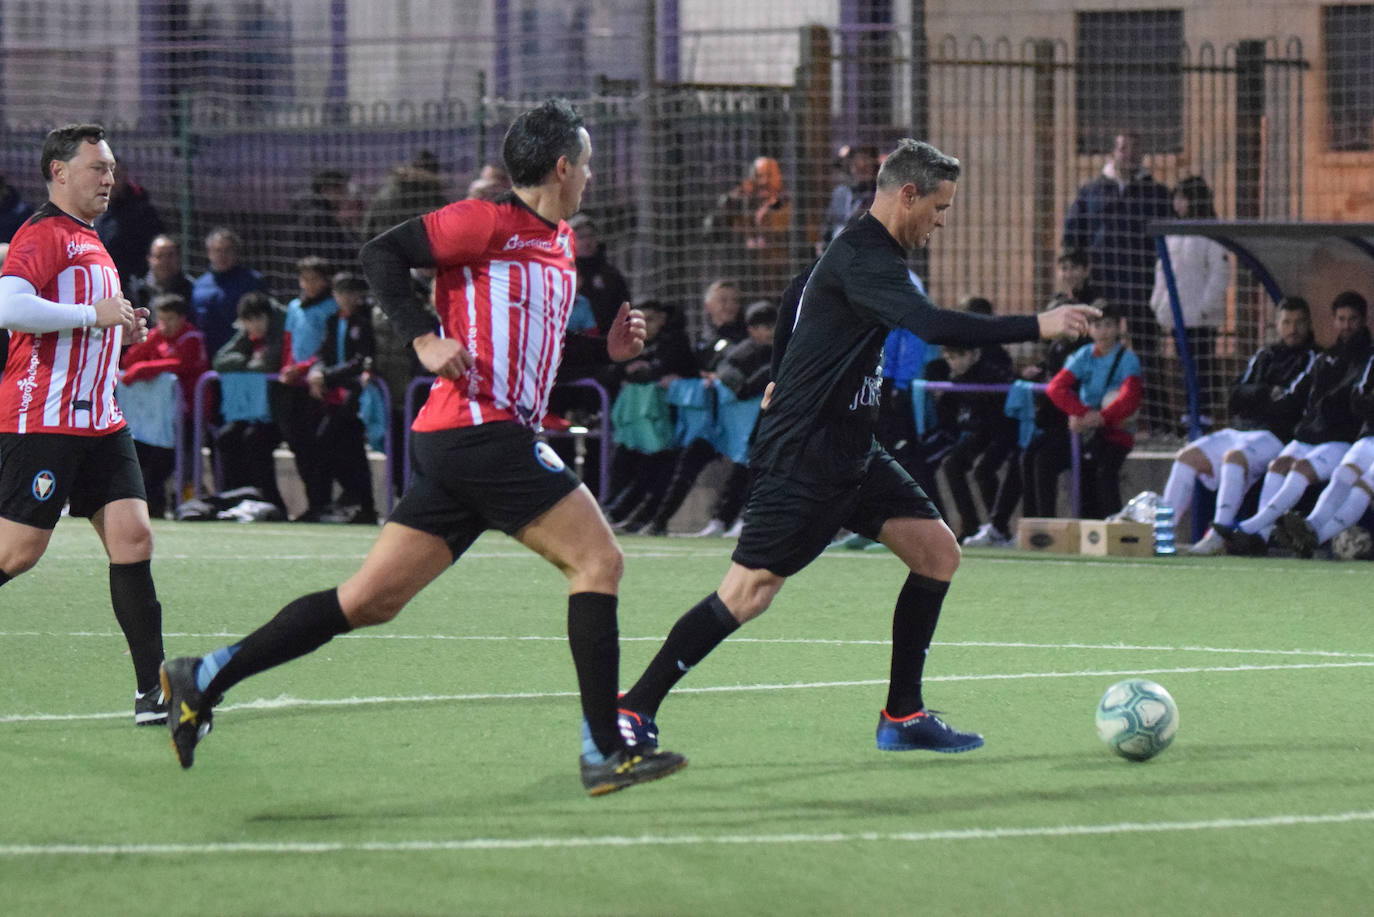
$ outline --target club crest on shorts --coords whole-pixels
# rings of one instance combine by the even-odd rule
[[[33,497],[40,502],[45,502],[50,498],[55,487],[55,475],[49,470],[42,470],[35,475],[32,481],[31,490]]]
[[[565,468],[565,463],[553,448],[547,442],[539,441],[535,445],[535,456],[540,465],[551,472],[559,472]]]

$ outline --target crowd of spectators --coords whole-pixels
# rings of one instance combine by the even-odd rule
[[[1067,207],[1050,308],[1069,302],[1098,305],[1103,314],[1081,341],[1054,341],[1013,358],[1002,348],[935,347],[898,328],[887,340],[883,361],[880,440],[930,494],[966,546],[1014,544],[1014,517],[1058,515],[1075,434],[1081,446],[1080,516],[1102,518],[1121,510],[1121,466],[1139,438],[1158,444],[1189,429],[1207,434],[1221,418],[1286,439],[1297,420],[1274,425],[1238,394],[1256,385],[1253,362],[1226,402],[1216,336],[1225,323],[1232,264],[1224,248],[1197,235],[1166,237],[1177,298],[1172,300],[1148,225],[1161,218],[1216,219],[1212,190],[1201,176],[1186,176],[1171,190],[1149,174],[1139,134],[1123,129],[1099,175],[1082,186]],[[272,290],[270,275],[243,261],[244,241],[233,226],[215,225],[203,238],[206,269],[193,278],[147,191],[120,164],[108,211],[95,223],[132,302],[156,313],[149,340],[125,352],[123,384],[132,388],[165,372],[174,376],[183,438],[173,444],[140,443],[152,511],[159,516],[193,493],[167,487],[175,466],[199,489],[250,489],[284,516],[288,510],[275,471],[275,449],[288,445],[306,496],[299,520],[374,523],[378,517],[367,451],[393,442],[391,493],[403,489],[406,393],[421,371],[413,352],[372,303],[356,264],[359,243],[404,220],[444,206],[450,197],[435,154],[423,149],[388,171],[370,201],[361,204],[347,171],[317,170],[271,245],[297,267],[295,291]],[[784,296],[797,253],[788,248],[798,238],[815,254],[870,206],[881,157],[876,146],[844,146],[823,220],[810,237],[797,226],[780,159],[760,154],[702,217],[716,275],[695,306],[642,299],[649,331],[644,354],[624,367],[578,363],[580,349],[569,345],[559,381],[592,379],[611,395],[614,445],[608,492],[598,494],[618,530],[664,535],[708,465],[720,464],[717,492],[701,535],[727,534],[739,524],[751,430],[769,377],[773,337]],[[1181,449],[1163,500],[1183,515],[1195,480],[1225,496],[1198,552],[1258,553],[1273,542],[1311,553],[1371,490],[1363,452],[1344,458],[1297,455]],[[571,218],[579,286],[568,339],[603,336],[631,290],[590,213]],[[567,387],[557,395],[544,425],[555,435],[599,418],[597,396]],[[1369,336],[1362,313],[1322,386],[1341,384],[1344,405],[1368,359],[1358,343]],[[1178,416],[1182,385],[1165,367],[1174,335],[1197,368],[1196,416]],[[34,211],[0,176],[0,244]],[[505,169],[488,163],[467,186],[468,197],[495,199],[511,188]],[[220,379],[206,417],[193,416],[197,379],[212,368]],[[1337,488],[1314,515],[1295,515],[1304,491],[1329,483]],[[1279,326],[1284,371],[1313,346]],[[1363,400],[1335,442],[1351,449],[1370,386],[1364,371]],[[1263,482],[1256,514],[1237,522],[1238,500]],[[927,382],[1005,386],[1005,391],[937,392]],[[217,473],[208,488],[201,471],[203,447],[209,447]],[[970,295],[960,307],[990,313],[994,304]],[[1298,312],[1291,297],[1275,313],[1280,319]],[[426,296],[428,278],[416,272],[416,296]],[[197,426],[212,431],[202,443],[191,438]]]

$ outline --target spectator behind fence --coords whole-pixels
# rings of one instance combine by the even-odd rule
[[[716,434],[713,439],[718,452],[730,462],[730,470],[713,504],[709,522],[695,536],[738,535],[749,479],[747,461],[753,431],[758,419],[763,395],[770,381],[774,333],[778,317],[778,308],[765,299],[751,304],[744,314],[749,336],[726,350],[716,370],[717,405]]]
[[[1225,320],[1226,298],[1231,276],[1230,260],[1225,248],[1212,239],[1194,235],[1170,236],[1165,239],[1178,293],[1188,351],[1195,365],[1198,390],[1198,427],[1206,431],[1212,425],[1214,413],[1212,401],[1221,387],[1216,358],[1216,332]],[[1190,220],[1213,220],[1217,218],[1211,190],[1201,176],[1190,176],[1179,182],[1173,193],[1173,206],[1178,218]],[[1150,303],[1159,324],[1166,334],[1174,332],[1174,320],[1161,261],[1155,265],[1155,281]],[[1186,405],[1186,393],[1181,386],[1174,386],[1180,403]]]
[[[152,239],[146,254],[146,272],[134,277],[126,288],[126,295],[136,306],[151,309],[152,300],[163,294],[178,294],[190,303],[193,295],[193,281],[183,270],[181,250],[179,243],[169,235],[161,234]]]
[[[512,189],[512,182],[509,174],[503,165],[492,163],[488,163],[482,167],[478,174],[469,185],[466,194],[466,198],[488,201],[494,201]]]
[[[1135,441],[1131,426],[1141,401],[1140,361],[1122,339],[1127,327],[1119,307],[1100,299],[1095,304],[1103,313],[1090,321],[1091,344],[1078,349],[1049,383],[1048,396],[1068,417],[1068,428],[1082,438],[1080,492],[1083,518],[1105,518],[1121,509],[1120,471]]]
[[[1300,502],[1309,486],[1328,481],[1361,430],[1362,419],[1355,411],[1351,400],[1367,360],[1374,350],[1367,322],[1367,301],[1356,291],[1345,291],[1335,297],[1331,307],[1338,335],[1336,342],[1317,356],[1307,374],[1299,383],[1307,392],[1303,413],[1294,428],[1292,438],[1269,464],[1264,478],[1257,512],[1232,526],[1214,523],[1213,528],[1225,543],[1228,555],[1262,555],[1267,553],[1269,536],[1276,521]]]
[[[842,147],[840,154],[846,173],[846,179],[833,188],[820,230],[816,254],[821,254],[832,239],[850,220],[866,211],[872,204],[876,188],[876,179],[879,162],[879,154],[877,148],[871,144],[857,145]]]
[[[357,200],[351,187],[349,173],[336,169],[322,169],[312,176],[309,191],[291,201],[294,220],[287,242],[280,253],[294,261],[311,256],[324,258],[329,272],[358,269],[358,253],[361,241],[357,231]]]
[[[787,238],[791,220],[792,203],[784,188],[782,172],[778,161],[771,157],[761,156],[755,159],[746,178],[719,198],[705,224],[709,235],[724,245],[728,266],[745,279],[746,294],[777,300],[786,282],[788,267]]]
[[[366,282],[361,275],[346,272],[336,275],[331,282],[338,312],[326,325],[325,337],[306,378],[311,398],[323,403],[323,422],[316,428],[314,453],[321,460],[319,490],[332,496],[333,483],[338,482],[341,491],[337,501],[327,500],[328,508],[317,521],[376,524],[377,520],[367,449],[367,431],[360,413],[364,389],[369,385],[375,347]]]
[[[289,359],[289,337],[285,329],[286,311],[263,292],[244,294],[238,305],[237,333],[214,357],[212,368],[220,375],[220,407],[224,422],[215,432],[215,441],[226,491],[253,486],[285,516],[286,508],[277,479],[273,452],[282,439],[280,428],[270,412],[269,385]]]
[[[1250,359],[1229,396],[1230,427],[1209,433],[1190,443],[1176,455],[1161,499],[1174,510],[1175,521],[1180,524],[1185,512],[1193,506],[1197,484],[1216,492],[1213,522],[1232,526],[1248,491],[1263,476],[1269,463],[1278,457],[1301,415],[1307,391],[1299,384],[1316,359],[1308,302],[1299,297],[1284,297],[1275,308],[1276,342],[1260,349]],[[1188,549],[1192,555],[1213,555],[1221,552],[1225,544],[1213,527]]]
[[[669,483],[664,487],[664,496],[650,517],[641,512],[633,515],[622,525],[622,531],[662,535],[667,533],[667,523],[680,507],[700,473],[719,453],[711,442],[716,416],[715,407],[714,372],[727,349],[748,337],[748,330],[740,313],[738,284],[731,280],[716,280],[708,286],[703,297],[703,317],[692,347],[697,365],[697,377],[679,380],[669,387],[669,400],[675,410],[675,445],[678,449]]]
[[[35,208],[23,199],[16,188],[8,184],[4,176],[0,174],[0,242],[9,243],[16,231],[35,213]]]
[[[333,299],[327,261],[318,257],[306,257],[299,260],[297,277],[300,294],[288,304],[286,319],[289,355],[280,377],[281,385],[273,387],[273,413],[292,452],[299,477],[305,490],[307,509],[295,521],[318,521],[328,511],[332,496],[332,487],[326,458],[318,454],[317,430],[324,419],[323,401],[311,397],[305,377],[318,358],[329,322],[338,312],[338,303]]]
[[[645,348],[640,355],[623,365],[623,380],[611,412],[616,445],[611,468],[611,498],[606,503],[606,516],[615,526],[637,516],[643,520],[652,519],[670,479],[677,453],[673,447],[674,417],[667,399],[667,386],[681,377],[696,375],[696,364],[684,329],[669,304],[649,299],[636,306],[644,313],[646,326]]]
[[[363,236],[369,239],[411,218],[445,206],[450,200],[439,172],[437,158],[428,150],[419,150],[409,162],[396,165],[389,172],[367,208],[363,220]]]
[[[221,226],[211,230],[205,238],[205,248],[210,268],[194,281],[191,298],[191,319],[205,336],[207,352],[216,353],[233,335],[238,303],[244,294],[251,292],[266,292],[266,283],[261,273],[239,262],[243,242],[238,234],[229,228]]]
[[[941,463],[958,518],[956,533],[960,540],[967,540],[980,531],[979,513],[968,478],[970,471],[984,506],[991,508],[996,497],[999,469],[1006,461],[1016,441],[1016,424],[1003,413],[1005,393],[952,392],[942,396],[947,411],[953,403],[954,423],[959,437]],[[996,356],[988,357],[984,352],[991,349],[947,344],[941,351],[950,368],[950,382],[962,384],[1005,384],[1011,381],[1011,370]]]
[[[390,400],[388,407],[393,446],[390,485],[394,495],[399,496],[404,489],[406,473],[405,457],[409,431],[406,413],[406,399],[408,388],[417,376],[426,375],[409,340],[395,333],[393,325],[379,304],[372,305],[372,318],[375,352],[372,373],[386,384]],[[433,286],[412,276],[416,303],[424,303],[438,328],[438,320],[433,309]],[[424,401],[423,389],[418,395],[417,408]]]
[[[1033,400],[1035,429],[1020,458],[1023,517],[1054,517],[1057,513],[1060,474],[1071,467],[1071,448],[1067,417],[1045,394],[1036,393]],[[1046,305],[1045,312],[1069,303],[1089,304],[1101,297],[1091,281],[1091,264],[1084,249],[1067,249],[1057,259],[1055,292]],[[1023,370],[1022,379],[1037,384],[1047,384],[1063,367],[1069,356],[1092,341],[1088,336],[1075,339],[1057,339],[1043,343],[1040,362]]]
[[[1064,248],[1081,248],[1088,252],[1096,283],[1102,295],[1125,315],[1131,347],[1141,361],[1144,390],[1142,418],[1147,433],[1156,428],[1170,428],[1162,387],[1162,366],[1158,356],[1161,333],[1149,304],[1156,256],[1154,239],[1145,232],[1149,222],[1173,216],[1170,192],[1144,169],[1140,133],[1125,129],[1116,135],[1113,151],[1099,176],[1081,187],[1066,216],[1062,242]]]
[[[629,286],[623,274],[608,259],[605,247],[600,240],[596,224],[585,211],[573,216],[569,223],[574,232],[578,287],[578,293],[589,301],[598,334],[604,335],[608,330],[622,303],[631,300]]]
[[[115,185],[111,191],[107,210],[95,220],[94,226],[116,265],[123,289],[129,289],[134,278],[143,273],[152,241],[167,231],[146,190],[141,186],[129,180],[127,167],[123,161],[116,163],[114,175]]]
[[[143,342],[130,345],[120,358],[121,381],[125,387],[149,381],[164,373],[171,373],[176,377],[181,395],[181,418],[183,425],[181,441],[173,449],[170,444],[146,442],[135,436],[135,446],[143,476],[150,517],[162,518],[167,510],[166,492],[167,482],[175,466],[177,448],[181,449],[183,467],[191,469],[197,460],[191,411],[196,383],[209,368],[203,334],[189,319],[189,304],[183,296],[170,293],[154,298],[152,307],[156,323]],[[121,402],[124,412],[137,433],[138,422],[130,413],[137,411],[135,398],[125,397]],[[158,406],[144,404],[143,409],[158,410]],[[162,409],[175,409],[173,402]]]

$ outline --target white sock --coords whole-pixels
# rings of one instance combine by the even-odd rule
[[[1349,493],[1345,501],[1332,516],[1329,520],[1316,530],[1318,544],[1325,543],[1340,532],[1357,523],[1364,514],[1371,501],[1370,493],[1362,488],[1354,487]]]
[[[1248,533],[1266,535],[1276,520],[1300,501],[1310,483],[1305,475],[1292,470],[1283,480],[1279,489],[1267,502],[1263,503],[1257,513],[1240,524],[1240,529]]]
[[[1218,477],[1219,484],[1217,492],[1214,522],[1229,526],[1233,524],[1246,491],[1246,467],[1230,462],[1223,462]]]
[[[1259,506],[1263,506],[1269,502],[1278,491],[1282,485],[1285,479],[1285,475],[1270,471],[1266,471],[1264,478],[1262,480],[1261,490],[1259,498]]]
[[[1164,503],[1173,509],[1176,523],[1191,503],[1198,474],[1196,469],[1182,462],[1176,461],[1172,465],[1162,498]]]
[[[1341,465],[1333,473],[1331,480],[1321,493],[1313,509],[1305,519],[1314,530],[1321,528],[1341,507],[1360,474],[1348,465]]]

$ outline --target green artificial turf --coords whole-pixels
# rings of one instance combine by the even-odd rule
[[[970,754],[878,753],[872,735],[885,694],[891,606],[906,572],[883,551],[832,551],[790,582],[770,611],[738,632],[684,679],[659,714],[663,745],[692,759],[678,776],[595,800],[584,797],[577,774],[579,708],[566,640],[563,577],[509,539],[490,534],[388,626],[338,638],[310,656],[243,682],[229,693],[190,772],[178,768],[164,729],[132,726],[132,669],[109,607],[105,563],[89,526],[64,519],[40,566],[0,589],[0,765],[6,800],[0,820],[0,911],[16,914],[1220,914],[1362,913],[1374,898],[1374,628],[1369,627],[1374,566],[1313,561],[1179,558],[1126,561],[970,551],[954,583],[927,667],[926,700],[958,727],[983,732],[988,745]],[[155,567],[169,655],[206,652],[256,627],[298,594],[334,585],[357,567],[376,531],[351,527],[158,523]],[[732,541],[629,538],[621,606],[622,684],[630,684],[678,616],[719,584]],[[1094,735],[1093,708],[1109,684],[1133,674],[1162,682],[1178,700],[1182,725],[1172,748],[1144,765],[1116,759]]]

